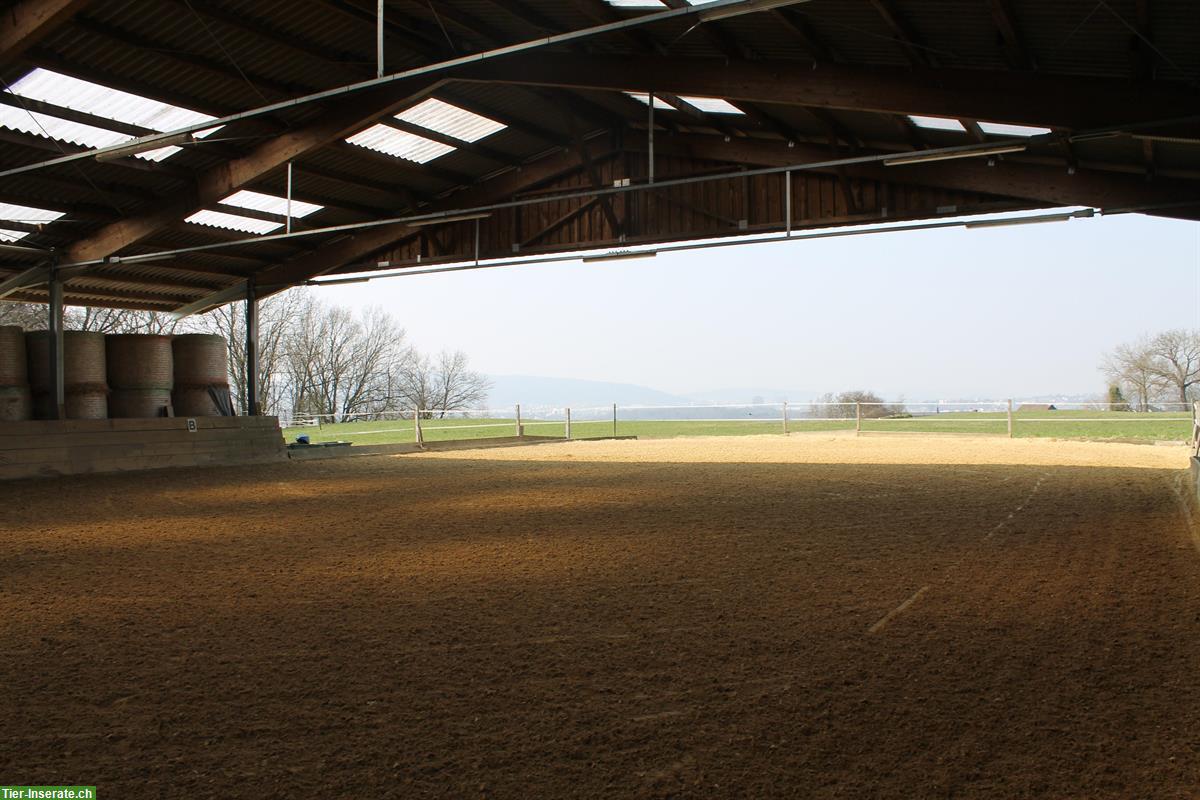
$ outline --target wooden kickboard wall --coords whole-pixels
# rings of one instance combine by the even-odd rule
[[[189,431],[187,418],[36,421],[0,424],[0,479],[8,479],[193,466],[250,464],[287,461],[287,454],[277,417],[194,417],[196,431]]]

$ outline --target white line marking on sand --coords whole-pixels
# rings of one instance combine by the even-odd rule
[[[1011,512],[985,536],[983,540],[990,540],[1013,520],[1032,500],[1049,474],[1044,472],[1035,482],[1034,486],[1017,507]],[[892,619],[905,611],[930,589],[932,585],[927,585],[923,587],[867,629],[867,635],[874,634],[883,629]],[[946,566],[946,575],[956,569],[965,556]],[[1196,539],[1197,547],[1200,550],[1200,539]]]
[[[901,613],[918,600],[924,593],[930,589],[930,585],[926,585],[917,590],[915,593],[875,623],[868,629],[867,633],[872,634],[876,633],[884,628],[893,618]]]

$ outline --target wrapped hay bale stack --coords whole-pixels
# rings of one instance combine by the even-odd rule
[[[193,417],[232,415],[232,409],[229,402],[230,390],[228,379],[228,353],[227,342],[222,336],[210,334],[182,334],[174,337],[173,344],[174,366],[174,389],[172,396],[176,415]]]
[[[111,388],[109,399],[109,416],[113,418],[134,418],[172,416],[171,393],[174,385],[171,335],[111,334],[105,337],[108,382]]]
[[[0,422],[23,421],[30,419],[32,414],[32,405],[25,353],[25,333],[19,326],[0,326]]]
[[[101,333],[66,330],[63,334],[63,363],[65,415],[69,419],[105,419],[108,415],[108,387],[106,377],[106,354],[105,337]],[[34,414],[37,419],[54,418],[52,390],[53,383],[49,363],[50,331],[36,331],[28,334],[27,343],[30,382],[33,393]]]

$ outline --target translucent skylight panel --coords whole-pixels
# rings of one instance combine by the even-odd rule
[[[707,113],[730,114],[742,114],[744,113],[724,99],[690,96],[680,96],[680,99],[701,110]]]
[[[626,95],[645,104],[649,105],[650,97],[648,93],[625,92]],[[659,97],[655,95],[654,102],[655,109],[670,110],[675,110],[673,106],[663,100]]]
[[[186,222],[213,227],[254,234],[267,234],[284,227],[283,223],[279,223],[247,217],[219,211],[201,210],[186,218]]]
[[[395,157],[401,158],[423,164],[455,150],[454,147],[384,125],[377,124],[346,139],[347,142]]]
[[[43,224],[51,222],[63,216],[63,213],[23,205],[0,202],[0,226],[5,221],[17,221],[32,224]],[[24,231],[15,231],[0,227],[0,241],[15,241],[30,234]]]
[[[610,5],[623,8],[655,8],[660,9],[668,7],[658,0],[606,0]]]
[[[223,204],[254,210],[287,216],[288,212],[288,203],[286,198],[247,190],[242,190],[222,200]],[[324,206],[304,202],[293,199],[291,203],[291,216],[295,218],[302,218],[321,210]]]
[[[504,129],[506,125],[434,98],[430,98],[396,115],[397,119],[468,142],[475,142]]]
[[[1025,137],[1047,134],[1052,132],[1050,128],[980,121],[979,125],[985,134],[995,135]]]
[[[964,126],[956,119],[932,116],[909,115],[909,120],[915,125],[922,128],[962,132],[966,132]]]
[[[214,117],[37,67],[11,86],[9,93],[105,118],[161,132],[208,121]],[[134,137],[95,126],[66,120],[53,116],[5,105],[0,108],[0,125],[16,130],[92,148],[103,147],[128,141]],[[141,158],[153,161],[160,161],[179,151],[179,147],[169,146],[136,154]],[[192,134],[198,138],[203,138],[218,129],[214,128]]]

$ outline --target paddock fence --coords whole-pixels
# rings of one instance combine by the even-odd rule
[[[364,444],[447,441],[515,437],[590,439],[621,437],[660,438],[682,436],[726,436],[839,432],[856,435],[978,435],[1016,438],[1039,437],[1192,442],[1200,448],[1200,431],[1195,403],[1158,403],[1144,410],[1134,410],[1124,404],[1065,402],[1055,404],[991,400],[963,402],[826,402],[689,405],[594,405],[567,407],[520,405],[504,408],[447,409],[408,409],[354,413],[294,415],[283,420],[289,439],[303,435],[311,441],[347,441]]]

